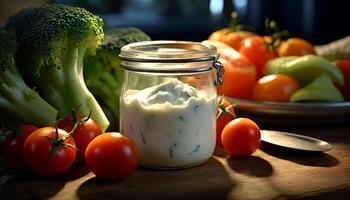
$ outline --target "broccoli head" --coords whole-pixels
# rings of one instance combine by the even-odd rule
[[[39,126],[53,125],[56,119],[57,111],[53,107],[40,97],[36,91],[27,86],[18,70],[13,56],[17,48],[15,32],[4,28],[0,28],[0,111],[1,109],[0,117],[4,120],[11,118],[16,120],[14,121],[29,123]]]
[[[120,62],[118,56],[120,53],[120,49],[125,45],[136,42],[146,41],[150,41],[150,37],[142,31],[140,29],[132,27],[130,27],[126,28],[112,29],[106,32],[105,38],[102,42],[101,46],[97,50],[99,55],[98,55],[105,63],[114,68],[119,68]]]
[[[101,18],[82,8],[56,4],[42,6],[25,9],[10,17],[6,25],[15,30],[19,45],[16,57],[23,74],[33,82],[38,89],[40,94],[53,106],[59,111],[59,117],[63,117],[70,113],[71,109],[80,105],[80,114],[88,115],[91,110],[91,116],[99,125],[103,131],[108,127],[109,123],[100,106],[86,87],[83,76],[83,70],[84,66],[83,62],[85,54],[93,54],[104,38],[103,26],[103,22]]]
[[[96,51],[96,55],[87,56],[84,61],[85,65],[84,76],[86,83],[90,91],[92,92],[99,102],[111,123],[111,129],[117,129],[119,122],[119,97],[123,79],[122,69],[120,67],[120,63],[119,56],[121,47],[130,43],[144,41],[149,41],[150,37],[139,29],[131,27],[127,28],[111,29],[105,32],[105,37],[100,46]]]

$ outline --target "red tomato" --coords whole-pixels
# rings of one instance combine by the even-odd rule
[[[56,129],[52,127],[45,127],[35,130],[26,140],[24,146],[24,159],[25,163],[30,170],[36,174],[40,176],[54,176],[62,174],[67,171],[74,161],[76,154],[76,150],[71,147],[65,146],[68,145],[75,147],[74,139],[70,137],[61,144],[63,145],[55,146],[48,138],[54,139],[56,135]],[[67,132],[61,129],[58,129],[58,138],[60,139],[66,136]]]
[[[34,131],[39,128],[35,126],[30,124],[22,124],[20,127],[20,129],[21,133],[22,133],[27,137]]]
[[[218,89],[218,94],[222,95],[239,98],[243,98],[247,99],[251,98],[251,91],[254,85],[257,80],[256,74],[256,70],[254,66],[248,59],[243,56],[238,52],[222,42],[205,40],[203,43],[212,45],[216,47],[218,52],[220,55],[220,60],[224,66],[225,72],[223,76],[224,83]]]
[[[85,159],[85,152],[88,145],[95,137],[103,133],[102,132],[102,131],[96,122],[91,118],[89,118],[85,123],[80,125],[74,132],[72,136],[73,136],[75,143],[76,147],[79,151],[77,153],[76,160],[74,161],[79,162],[83,162]],[[62,120],[58,123],[58,127],[68,132],[72,131],[73,125],[73,119],[72,115],[68,115],[67,117]],[[78,118],[81,120],[83,120],[87,117],[79,115]]]
[[[222,135],[222,143],[224,148],[229,154],[233,156],[244,157],[249,156],[259,148],[260,144],[260,130],[256,123],[249,119],[245,118],[237,118],[228,123],[223,130]]]
[[[122,179],[128,176],[136,169],[138,161],[138,150],[136,145],[133,140],[126,136],[116,132],[112,132],[110,133],[105,133],[96,137],[96,138],[91,141],[87,148],[85,153],[86,163],[89,168],[98,178],[110,180],[117,179]]]
[[[224,28],[213,32],[208,38],[208,40],[217,41],[221,41],[221,37],[222,38],[230,32],[230,29],[228,28]]]
[[[23,147],[26,139],[33,131],[37,129],[37,127],[33,125],[27,124],[22,124],[20,127],[20,133],[13,135],[8,136],[5,138],[3,146],[4,150],[4,156],[6,160],[8,165],[12,168],[18,168],[23,166],[24,165],[23,152]]]
[[[298,81],[291,77],[287,75],[279,74],[271,74],[273,75],[269,75],[265,76],[258,80],[253,89],[253,98],[254,100],[263,101],[272,101],[285,102],[289,102],[291,97],[293,93],[300,89],[300,87]]]
[[[202,41],[202,43],[211,45],[216,47],[217,51],[220,55],[221,58],[223,56],[221,55],[225,48],[226,49],[233,49],[230,46],[222,42],[218,41],[209,40],[206,40]]]
[[[239,52],[248,58],[255,66],[257,70],[257,73],[258,77],[262,77],[262,71],[265,65],[269,60],[277,57],[277,52],[268,48],[268,44],[266,42],[263,38],[264,37],[256,36],[252,36],[242,41],[242,44],[240,48]]]
[[[209,36],[208,40],[217,41],[223,42],[224,43],[228,45],[237,50],[240,48],[242,40],[251,36],[254,35],[252,32],[244,31],[237,31],[231,30],[227,28],[225,28],[214,32]]]
[[[279,56],[301,56],[311,54],[315,55],[316,53],[316,52],[312,44],[305,40],[300,38],[289,38],[289,39],[285,41],[279,46],[278,51]]]
[[[345,82],[344,86],[338,86],[339,89],[342,93],[346,100],[350,101],[350,60],[340,60],[335,62],[336,66],[342,71],[345,81]]]
[[[228,123],[234,119],[235,118],[231,115],[227,114],[223,114],[217,121],[216,132],[216,139],[217,143],[221,144],[221,137],[222,131],[226,125]],[[222,99],[221,102],[224,106],[226,108],[232,104],[227,100],[225,99]],[[232,108],[228,110],[227,111],[235,115],[235,112],[233,108]]]
[[[225,48],[220,54],[222,58],[220,60],[224,66],[225,72],[223,76],[223,84],[218,89],[218,94],[232,97],[239,98],[247,99],[251,98],[251,91],[256,81],[257,81],[256,70],[253,64],[250,63],[248,59],[247,59],[236,51],[232,49]]]

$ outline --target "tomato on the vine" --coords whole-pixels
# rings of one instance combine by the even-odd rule
[[[22,124],[19,129],[19,133],[12,134],[6,137],[3,144],[4,152],[4,156],[7,163],[11,168],[18,168],[23,166],[24,165],[23,152],[23,147],[26,139],[33,131],[37,129],[37,127],[33,125],[27,124]]]
[[[242,41],[242,44],[240,48],[239,52],[248,58],[255,66],[257,70],[258,77],[262,77],[262,71],[266,63],[270,60],[277,57],[278,56],[276,51],[274,49],[273,51],[273,46],[269,47],[268,43],[265,41],[263,37],[259,36],[252,36]]]
[[[59,142],[59,140],[65,138],[68,134],[67,132],[61,129],[56,129],[52,127],[45,127],[36,130],[26,139],[23,150],[25,164],[31,171],[40,176],[56,176],[62,174],[67,171],[74,161],[76,155],[75,144],[73,138],[69,137],[66,140]]]
[[[87,121],[82,124],[79,125],[75,130],[72,136],[73,136],[75,143],[76,147],[78,150],[76,157],[76,162],[83,162],[85,159],[85,152],[88,145],[94,138],[103,133],[102,132],[102,131],[96,122],[91,118],[90,117]],[[73,119],[72,115],[69,115],[66,117],[58,123],[58,127],[68,132],[72,130],[74,122]],[[86,116],[78,115],[78,120],[82,120],[86,119]]]
[[[208,40],[215,41],[219,41],[224,43],[236,50],[239,50],[241,43],[244,39],[254,35],[254,33],[247,31],[241,30],[246,26],[237,24],[238,15],[236,12],[232,12],[231,15],[231,22],[229,27],[218,30],[214,32],[209,36]]]
[[[235,118],[235,112],[233,107],[229,107],[233,105],[227,100],[222,98],[221,98],[218,103],[219,103],[219,118],[217,119],[216,134],[216,142],[220,144],[222,143],[221,140],[222,131],[226,125],[227,124],[232,120]]]
[[[224,43],[228,45],[236,50],[239,50],[243,40],[255,34],[251,33],[253,32],[245,31],[236,31],[235,31],[227,28],[223,29],[213,32],[208,39],[208,40],[219,41]]]
[[[136,145],[132,139],[125,135],[115,132],[101,134],[93,139],[88,146],[85,153],[86,163],[89,168],[98,178],[111,180],[116,179],[122,179],[128,176],[136,169],[138,161],[138,150]]]
[[[253,153],[259,148],[260,144],[260,139],[261,137],[260,130],[257,124],[251,120],[246,118],[237,118],[228,123],[223,130],[222,135],[222,143],[224,148],[230,155],[240,157],[244,157],[249,156]]]
[[[263,101],[272,101],[285,102],[289,102],[291,97],[293,93],[300,89],[300,86],[297,80],[287,75],[281,74],[273,74],[262,77],[261,79],[258,80],[253,89],[252,94],[254,100]]]

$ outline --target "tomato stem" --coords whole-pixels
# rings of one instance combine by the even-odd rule
[[[15,132],[11,129],[0,129],[0,137],[6,137],[11,135],[15,135]]]
[[[60,140],[63,140],[63,142],[68,138],[72,136],[77,128],[81,125],[85,123],[90,119],[92,112],[93,111],[90,111],[88,116],[84,119],[80,120],[78,116],[78,112],[79,108],[81,105],[79,104],[76,109],[72,109],[72,122],[73,126],[70,132],[63,138]]]
[[[225,107],[225,106],[222,102],[224,96],[220,96],[222,97],[219,97],[219,100],[217,106],[219,110],[219,112],[217,116],[217,120],[218,120],[224,115],[229,115],[234,118],[238,118],[237,117],[234,113],[233,114],[230,110],[234,108],[235,106],[235,104],[230,104],[229,106]]]
[[[280,40],[284,37],[287,37],[289,34],[290,33],[286,30],[281,31],[279,27],[276,22],[272,20],[272,21],[268,18],[266,18],[265,21],[265,28],[267,32],[267,34],[271,37],[271,41],[265,41],[266,44],[270,52],[273,52],[279,45]]]
[[[13,136],[17,135],[21,135],[23,134],[21,130],[20,131],[20,126],[22,125],[17,125],[11,124],[9,125],[4,123],[6,122],[2,122],[0,126],[0,138],[3,137]]]
[[[238,24],[237,22],[238,18],[238,13],[234,11],[231,14],[231,18],[229,26],[230,32],[240,31],[245,30],[251,31],[252,29],[247,25]]]
[[[51,151],[53,152],[56,149],[61,146],[66,147],[72,148],[76,150],[78,150],[75,146],[68,144],[63,143],[70,137],[74,134],[75,130],[81,125],[88,121],[90,119],[92,112],[93,111],[90,111],[88,116],[85,118],[81,120],[80,120],[78,116],[78,112],[80,105],[78,105],[76,109],[72,109],[72,120],[73,126],[70,132],[60,139],[59,140],[59,135],[57,126],[55,126],[55,130],[56,130],[54,139],[47,136],[43,136],[47,139],[52,143],[52,147]]]

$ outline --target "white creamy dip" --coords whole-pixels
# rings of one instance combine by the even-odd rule
[[[174,78],[172,78],[158,85],[140,90],[127,90],[121,101],[121,113],[122,117],[121,128],[121,133],[128,135],[133,138],[139,148],[140,154],[139,164],[142,166],[160,168],[179,168],[192,166],[206,161],[212,154],[214,150],[216,142],[215,132],[216,128],[216,95],[206,93],[188,85]]]

